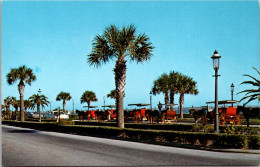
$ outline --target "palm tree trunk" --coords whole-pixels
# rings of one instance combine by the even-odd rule
[[[23,123],[24,119],[24,90],[25,86],[23,82],[21,80],[18,86],[18,88],[20,96],[20,121],[22,121]]]
[[[40,114],[40,103],[37,103],[37,114]]]
[[[115,76],[116,94],[116,102],[117,118],[118,127],[120,128],[124,128],[124,115],[123,104],[124,92],[126,81],[126,61],[122,58],[117,60],[116,65],[114,69]]]
[[[168,105],[169,103],[169,98],[168,91],[164,93],[165,95],[165,104]],[[165,105],[165,107],[166,107],[166,106]]]
[[[65,107],[66,103],[65,100],[63,100],[63,110],[66,115],[66,113]]]
[[[175,93],[174,95],[173,91],[170,91],[170,104],[173,104],[172,109],[173,111],[174,103],[174,97]]]
[[[180,118],[183,118],[183,112],[184,98],[184,94],[180,94],[179,104],[180,106]]]

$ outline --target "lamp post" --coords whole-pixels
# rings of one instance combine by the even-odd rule
[[[150,105],[152,111],[152,91],[150,91],[149,95],[150,93]]]
[[[40,106],[39,109],[39,122],[41,122],[41,115]],[[40,88],[38,91],[38,95],[41,96],[41,92],[42,92]],[[40,104],[41,106],[41,101],[39,102]],[[40,99],[39,98],[39,100],[40,100]]]
[[[215,124],[214,129],[216,133],[219,133],[219,119],[218,104],[218,76],[221,76],[219,75],[218,74],[219,64],[219,60],[221,57],[216,50],[215,51],[212,57],[211,57],[213,60],[213,67],[215,71],[215,75],[212,77],[215,77]]]
[[[231,99],[233,102],[233,98],[234,88],[234,84],[232,82],[231,87]],[[233,108],[233,104],[232,102],[232,106]]]

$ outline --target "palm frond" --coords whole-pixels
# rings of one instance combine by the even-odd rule
[[[245,81],[241,83],[240,84],[240,85],[245,84],[250,84],[254,86],[260,86],[259,83],[258,83],[251,81]]]
[[[142,34],[138,36],[135,41],[131,44],[129,48],[130,60],[132,61],[136,61],[137,63],[145,61],[148,61],[152,56],[152,51],[154,48],[151,42],[149,42],[149,38],[146,34]]]
[[[260,80],[258,80],[254,77],[247,74],[242,75],[245,76],[246,76],[251,78],[256,81],[256,82],[260,87]]]

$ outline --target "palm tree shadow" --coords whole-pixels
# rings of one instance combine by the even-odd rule
[[[8,132],[12,133],[37,133],[37,131],[35,130],[12,130]]]

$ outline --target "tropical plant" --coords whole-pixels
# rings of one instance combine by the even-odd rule
[[[169,76],[165,73],[161,75],[158,79],[154,81],[154,87],[153,85],[152,91],[154,95],[159,94],[162,92],[164,94],[165,104],[168,105],[169,103]]]
[[[97,97],[96,99],[96,94],[94,92],[90,91],[85,91],[81,97],[80,102],[82,103],[86,102],[88,106],[88,110],[89,112],[90,102],[93,101],[98,101]]]
[[[19,82],[18,87],[19,92],[20,96],[20,117],[21,121],[24,121],[24,95],[25,83],[28,83],[26,84],[31,85],[31,81],[32,82],[36,80],[36,76],[33,73],[32,69],[28,68],[24,65],[18,68],[12,68],[10,72],[11,73],[8,73],[6,77],[7,77],[7,81],[9,85],[11,85],[15,83],[17,81]]]
[[[67,112],[66,111],[65,107],[66,105],[66,101],[72,100],[70,99],[72,98],[70,94],[70,93],[65,92],[61,92],[57,95],[56,100],[59,101],[63,100],[63,111]]]
[[[192,94],[197,95],[199,92],[197,88],[196,89],[196,84],[197,84],[192,78],[184,75],[180,75],[179,78],[178,87],[178,91],[180,94],[179,100],[180,112],[180,118],[183,118],[183,114],[184,98],[184,94]]]
[[[114,88],[113,91],[112,89],[108,95],[107,93],[107,97],[112,99],[116,99],[116,90]]]
[[[124,128],[124,121],[123,100],[125,90],[126,78],[126,59],[128,56],[131,61],[136,61],[137,63],[141,63],[150,59],[152,55],[152,51],[154,47],[152,45],[149,41],[149,37],[145,34],[136,35],[136,28],[132,25],[125,27],[124,26],[121,30],[114,25],[111,25],[105,29],[103,35],[97,35],[94,39],[92,46],[92,52],[88,56],[88,63],[97,67],[108,62],[110,60],[114,58],[116,62],[114,70],[115,77],[116,95],[116,108],[118,115],[118,120],[117,118],[119,128]]]
[[[10,106],[12,103],[12,98],[11,100],[10,96],[9,96],[5,98],[4,101],[4,106],[3,104],[2,109],[5,108],[5,113],[4,113],[8,120],[9,119],[11,118]]]
[[[18,119],[17,114],[18,110],[20,106],[20,100],[17,100],[16,97],[11,97],[11,104],[15,110],[15,113],[14,114],[12,113],[13,116],[12,116],[14,120],[17,120]]]
[[[32,104],[30,100],[28,99],[29,100],[24,100],[24,107],[26,113],[27,111],[27,109],[31,108]]]
[[[239,92],[236,94],[245,93],[246,93],[244,97],[240,100],[240,102],[246,99],[248,99],[248,100],[245,104],[244,102],[244,106],[250,102],[254,100],[258,99],[258,103],[260,100],[260,80],[258,79],[256,79],[260,77],[258,76],[259,77],[256,78],[252,76],[247,74],[242,75],[245,76],[246,76],[254,80],[252,81],[245,81],[240,84],[240,85],[244,84],[248,84],[255,87],[255,89],[247,89]],[[255,67],[251,67],[258,73],[258,75],[260,75],[260,73]]]
[[[37,113],[40,114],[40,106],[42,106],[42,108],[46,108],[44,107],[49,105],[47,104],[51,103],[49,102],[47,97],[45,95],[33,94],[33,95],[29,97],[29,100],[31,104],[30,108],[32,109],[36,108],[34,107],[37,106]]]

